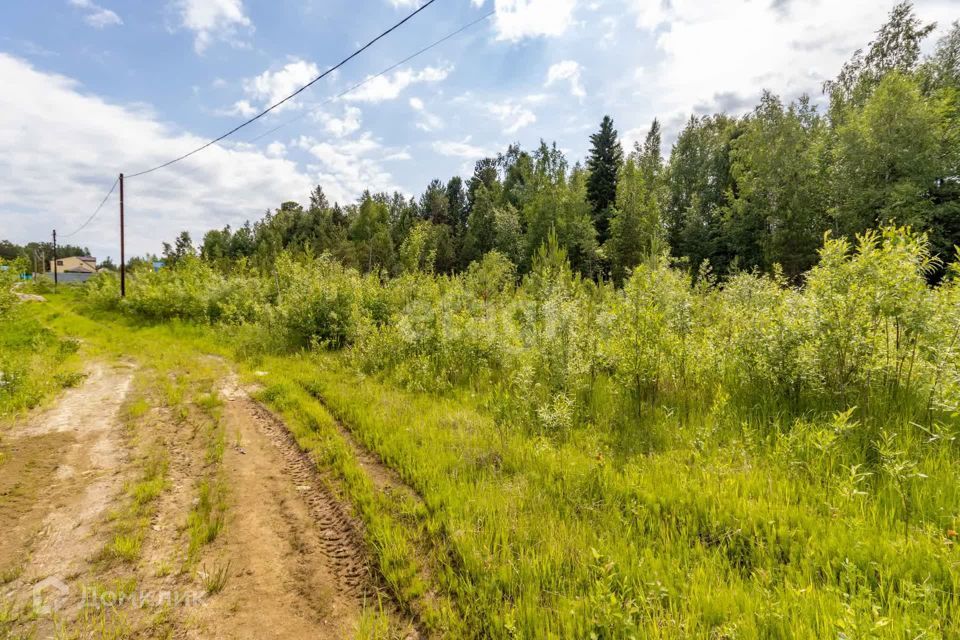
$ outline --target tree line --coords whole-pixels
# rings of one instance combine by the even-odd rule
[[[23,245],[19,245],[8,240],[0,240],[0,262],[9,262],[17,265],[19,270],[23,272],[31,271],[36,266],[39,271],[44,272],[49,271],[50,262],[54,257],[53,242],[30,242]],[[89,247],[67,244],[57,244],[56,254],[59,259],[75,256],[86,256],[90,255]],[[112,263],[108,257],[98,266],[104,266],[110,269],[114,268]]]
[[[807,95],[789,103],[767,91],[753,111],[741,118],[722,113],[690,117],[666,158],[662,151],[661,124],[655,119],[643,141],[624,151],[612,118],[604,116],[585,163],[570,163],[554,142],[529,151],[512,144],[505,152],[477,161],[472,177],[432,181],[418,198],[366,191],[356,204],[330,204],[320,185],[311,193],[308,206],[288,201],[255,223],[207,232],[198,251],[204,259],[225,264],[241,258],[268,270],[280,251],[329,253],[348,266],[394,274],[405,271],[460,272],[492,250],[503,254],[524,274],[539,248],[552,238],[566,253],[574,269],[587,277],[620,280],[648,255],[668,252],[695,273],[708,271],[718,277],[745,270],[778,271],[795,280],[815,263],[826,233],[848,237],[891,223],[927,233],[934,253],[949,260],[960,242],[960,23],[955,22],[930,55],[921,56],[921,45],[936,26],[919,21],[909,1],[895,6],[871,43],[845,63],[836,78],[823,84],[826,107],[821,111]],[[186,231],[163,250],[169,263],[196,251]]]

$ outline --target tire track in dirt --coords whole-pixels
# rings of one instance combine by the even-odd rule
[[[240,400],[255,418],[259,426],[282,455],[286,474],[294,483],[297,491],[301,492],[320,530],[323,550],[332,561],[342,590],[359,599],[375,597],[375,590],[373,586],[374,574],[363,553],[363,537],[354,520],[339,501],[331,497],[323,485],[314,460],[299,448],[285,425],[268,410],[248,398]]]
[[[410,603],[415,616],[428,609],[437,610],[456,605],[438,590],[438,574],[443,571],[434,558],[438,545],[440,553],[448,554],[449,550],[443,547],[443,543],[431,537],[417,522],[418,514],[410,512],[410,505],[415,505],[414,512],[418,509],[426,510],[426,504],[420,492],[406,482],[398,472],[384,461],[377,452],[367,447],[327,402],[321,389],[310,380],[299,380],[300,387],[332,417],[334,426],[342,439],[349,447],[357,463],[382,497],[390,504],[391,514],[409,526],[408,539],[416,549],[419,561],[416,565],[416,570],[426,590],[419,595],[419,602]],[[451,561],[457,561],[451,556]]]
[[[229,445],[224,456],[224,469],[231,496],[230,514],[222,537],[206,553],[201,563],[230,567],[228,583],[221,593],[210,598],[184,622],[186,638],[346,638],[354,636],[365,608],[376,608],[380,601],[376,576],[365,551],[362,532],[345,505],[331,494],[313,459],[300,450],[285,424],[247,394],[231,374],[221,386],[220,393],[225,400],[223,418]],[[387,611],[395,627],[404,628],[407,639],[419,637],[412,624],[399,619],[393,611]]]
[[[127,396],[134,374],[133,366],[95,363],[90,366],[85,383],[67,391],[53,407],[27,419],[22,425],[16,425],[4,435],[13,445],[22,465],[0,465],[0,486],[9,483],[8,474],[39,468],[49,471],[41,476],[27,474],[25,481],[38,484],[33,487],[21,486],[21,501],[7,500],[7,495],[0,496],[4,533],[0,551],[0,566],[20,562],[21,574],[4,588],[4,596],[10,601],[32,600],[32,588],[54,579],[70,590],[63,598],[56,591],[61,617],[68,618],[76,613],[80,595],[76,585],[91,568],[91,562],[102,545],[100,523],[117,496],[122,493],[128,470],[129,456],[124,443],[120,410]],[[50,620],[39,620],[43,630]]]

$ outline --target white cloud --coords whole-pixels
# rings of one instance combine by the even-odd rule
[[[244,9],[243,0],[175,0],[175,6],[179,9],[182,27],[195,32],[194,49],[201,55],[216,40],[222,40],[234,46],[242,46],[242,41],[239,36],[239,31],[252,32],[253,26]]]
[[[420,119],[415,126],[424,131],[431,132],[443,128],[444,124],[443,120],[434,114],[428,111],[422,99],[415,97],[411,97],[409,103],[412,109],[419,113]]]
[[[379,165],[379,160],[384,154],[384,149],[368,132],[357,138],[350,140],[339,140],[334,143],[318,140],[308,136],[302,136],[297,140],[296,145],[314,157],[317,162],[307,167],[317,174],[318,181],[331,199],[343,202],[351,200],[367,189],[374,191],[397,191],[402,190],[395,183],[391,175]]]
[[[690,114],[691,109],[710,110],[726,106],[735,111],[746,111],[756,103],[762,89],[766,88],[790,98],[806,91],[816,96],[823,81],[834,76],[855,49],[865,46],[879,26],[885,22],[892,3],[869,0],[845,0],[841,3],[822,0],[793,0],[788,3],[750,0],[732,0],[720,3],[703,0],[628,0],[632,7],[637,27],[650,32],[661,55],[659,62],[646,65],[643,90],[652,97],[664,118],[680,113]],[[921,1],[917,5],[917,14],[925,21],[951,19],[956,18],[956,6],[942,0]]]
[[[436,141],[432,144],[434,151],[445,156],[462,158],[476,160],[493,155],[490,151],[484,148],[471,144],[471,136],[467,136],[463,141]]]
[[[19,243],[48,238],[51,227],[62,237],[81,225],[103,197],[118,172],[132,173],[164,162],[206,142],[206,138],[170,128],[146,108],[114,104],[83,90],[77,82],[65,76],[39,71],[25,61],[0,52],[0,77],[18,92],[0,92],[0,140],[4,140],[4,151],[0,156],[0,174],[11,178],[0,182],[0,227],[10,240]],[[127,255],[160,251],[160,243],[186,228],[198,240],[207,229],[258,218],[264,210],[289,199],[305,200],[312,186],[320,183],[332,199],[353,201],[365,188],[393,188],[394,180],[380,165],[382,155],[390,151],[366,136],[357,141],[331,144],[319,141],[309,147],[318,162],[303,169],[281,153],[294,151],[273,143],[265,153],[248,144],[218,144],[170,168],[126,181]],[[116,192],[100,214],[85,230],[63,241],[88,246],[99,257],[118,256]]]
[[[666,0],[633,0],[632,5],[632,9],[636,15],[637,27],[644,29],[654,29],[669,19],[670,11],[670,2]]]
[[[420,83],[434,83],[442,81],[452,72],[452,66],[438,67],[428,66],[419,71],[415,71],[411,68],[398,70],[391,74],[375,77],[369,80],[361,87],[347,95],[345,99],[351,101],[370,102],[375,103],[395,99],[409,86]]]
[[[508,134],[512,134],[524,127],[536,122],[536,115],[526,107],[521,104],[508,101],[501,103],[492,103],[487,105],[488,111],[504,125],[504,132]]]
[[[262,102],[264,107],[274,104],[315,78],[320,73],[316,64],[298,59],[288,63],[278,70],[274,71],[267,70],[257,76],[245,80],[243,84],[245,92],[251,97]],[[278,107],[277,111],[296,106],[297,101],[292,101]]]
[[[576,61],[570,60],[565,60],[554,64],[549,68],[545,85],[548,87],[557,82],[564,81],[569,81],[571,94],[577,97],[583,97],[586,95],[581,82],[581,76],[582,68]]]
[[[123,24],[122,20],[117,13],[96,4],[91,0],[68,0],[72,6],[85,10],[84,20],[91,26],[98,28]]]
[[[604,28],[604,32],[599,43],[602,48],[609,48],[616,45],[617,39],[617,30],[619,22],[614,16],[606,16],[600,21]]]
[[[286,156],[286,145],[278,141],[274,141],[267,146],[266,153],[268,157],[275,158],[281,158]]]
[[[313,116],[315,120],[323,124],[326,132],[339,138],[349,135],[357,131],[361,125],[361,109],[351,106],[347,106],[342,117],[336,117],[322,111],[315,112]]]
[[[530,37],[558,36],[564,33],[573,23],[573,15],[577,0],[496,0],[495,26],[498,40],[517,41]]]
[[[246,118],[251,117],[257,113],[257,109],[251,105],[249,101],[245,100],[238,100],[230,108],[217,110],[215,115],[230,116],[238,116]]]
[[[406,149],[389,154],[383,158],[386,161],[407,161],[412,159],[412,156]]]

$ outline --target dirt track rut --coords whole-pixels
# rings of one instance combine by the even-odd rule
[[[124,631],[116,637],[167,637],[197,639],[354,638],[367,609],[389,618],[395,637],[418,638],[414,623],[397,614],[382,591],[363,541],[362,528],[319,470],[315,460],[299,448],[283,422],[249,396],[219,359],[214,365],[225,372],[213,389],[223,401],[215,421],[226,444],[220,462],[211,462],[202,412],[182,412],[162,402],[146,376],[137,387],[152,407],[124,431],[123,408],[137,369],[130,364],[93,363],[83,384],[68,391],[51,408],[30,417],[1,435],[9,460],[0,466],[0,517],[6,527],[0,545],[0,568],[8,583],[0,587],[0,605],[16,601],[21,608],[30,603],[33,587],[50,577],[63,582],[68,591],[63,599],[55,588],[47,597],[58,600],[56,618],[23,616],[14,631],[30,630],[38,638],[53,637],[59,628],[82,638],[89,630],[90,616],[79,600],[87,585],[134,584],[140,593],[200,593],[173,608],[153,606],[98,611],[96,621]],[[169,465],[163,490],[143,531],[142,554],[133,562],[97,561],[112,538],[112,511],[131,501],[127,488],[142,475],[141,461],[159,446],[165,452]],[[223,531],[192,560],[187,558],[188,516],[196,504],[200,478],[215,479],[226,487],[226,516]],[[205,593],[205,577],[219,570],[227,576],[221,592]],[[377,470],[379,485],[387,476],[386,468]]]
[[[0,467],[0,517],[4,531],[0,545],[0,568],[15,578],[0,588],[0,592],[8,602],[32,601],[34,588],[48,584],[52,589],[42,591],[43,598],[56,598],[63,611],[68,612],[78,606],[78,582],[90,573],[93,559],[100,545],[98,528],[113,503],[122,492],[126,476],[128,458],[121,433],[120,411],[134,375],[134,367],[124,364],[112,366],[96,362],[88,368],[86,382],[70,390],[50,409],[37,413],[4,434],[12,460]],[[41,632],[49,626],[40,624]]]

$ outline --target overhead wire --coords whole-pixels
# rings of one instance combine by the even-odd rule
[[[93,212],[82,225],[72,232],[67,234],[61,234],[60,238],[68,238],[74,236],[85,228],[95,219],[118,185],[119,177],[114,180],[114,181],[107,194],[106,195]]]
[[[407,22],[437,0],[429,0],[397,23],[342,60],[295,91],[224,134],[179,157],[146,170],[126,175],[125,179],[142,176],[177,163],[221,141],[264,116],[295,97],[314,84],[342,66]],[[464,25],[375,74],[322,101],[320,105],[328,104],[345,96],[372,81],[381,77],[451,39],[495,14],[495,10],[492,10]],[[99,214],[119,183],[119,177],[114,180],[109,190],[93,212],[82,225],[70,233],[61,235],[62,238],[70,238],[86,228]],[[313,111],[307,111],[297,116],[245,141],[249,144],[257,141],[309,115]],[[184,176],[179,176],[163,186],[169,186]]]
[[[441,44],[447,41],[495,14],[495,9],[464,25],[440,39],[386,68],[374,75],[368,77],[345,90],[321,102],[317,106],[328,104],[350,93],[372,81],[383,76]],[[245,141],[249,143],[255,142],[303,118],[312,112],[307,111],[271,129]]]
[[[328,104],[342,98],[369,83],[383,76],[460,34],[479,23],[493,16],[496,12],[492,10],[453,31],[373,75],[368,76],[361,81],[354,84],[348,88],[320,102],[316,106]],[[272,128],[244,141],[247,144],[251,144],[314,113],[312,109],[304,112]],[[181,174],[167,182],[161,184],[157,188],[165,188],[183,179],[185,175]]]
[[[241,129],[256,121],[301,93],[317,82],[335,71],[385,37],[400,27],[438,0],[428,0],[424,4],[395,24],[349,55],[310,81],[282,99],[268,107],[239,125],[216,138],[178,157],[148,169],[127,175],[126,178],[134,178],[145,175],[172,165],[200,152],[235,133]]]

